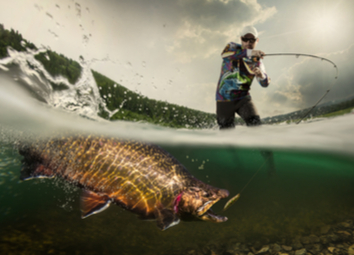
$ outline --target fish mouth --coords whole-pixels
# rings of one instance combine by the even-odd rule
[[[197,211],[197,215],[198,217],[204,214],[216,203],[220,200],[220,199],[225,198],[229,196],[229,192],[228,191],[224,189],[220,189],[217,194],[218,195],[213,198],[215,199],[210,200],[205,203],[200,207],[199,207]]]
[[[228,191],[224,189],[220,189],[218,192],[218,196],[216,199],[212,200],[210,200],[205,203],[200,207],[198,208],[197,213],[197,217],[202,220],[216,222],[222,222],[227,221],[227,217],[219,215],[218,215],[211,210],[211,207],[221,199],[229,196],[229,192]]]
[[[207,212],[199,217],[201,220],[214,222],[218,223],[227,221],[229,219],[225,216],[223,216],[215,214],[210,208]]]
[[[197,212],[197,216],[201,216],[207,212],[214,204],[220,200],[221,199],[216,199],[218,200],[212,200],[205,203],[200,207],[198,208]]]
[[[219,197],[219,199],[207,202],[199,208],[198,207],[197,214],[198,218],[204,221],[208,221],[220,223],[218,222],[224,222],[228,220],[228,218],[227,217],[215,214],[212,210],[211,207],[221,199]]]

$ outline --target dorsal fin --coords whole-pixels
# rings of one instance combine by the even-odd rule
[[[103,195],[87,190],[83,190],[81,196],[81,208],[82,218],[85,218],[94,214],[101,212],[109,207],[111,200],[107,195]]]

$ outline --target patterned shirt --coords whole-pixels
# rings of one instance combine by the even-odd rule
[[[246,97],[250,97],[249,90],[255,75],[251,70],[255,67],[259,67],[265,76],[263,80],[257,77],[256,77],[258,81],[262,87],[268,87],[270,80],[265,71],[265,68],[261,60],[257,61],[257,60],[251,58],[251,54],[252,50],[248,49],[243,49],[241,45],[233,42],[230,42],[223,51],[221,55],[223,59],[220,77],[218,83],[216,94],[216,101],[231,101],[238,100],[242,99]]]

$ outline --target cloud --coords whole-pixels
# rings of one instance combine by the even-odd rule
[[[255,1],[233,0],[224,1],[216,0],[185,0],[167,1],[153,0],[149,1],[141,0],[133,0],[131,1],[103,1],[105,11],[101,19],[95,22],[97,28],[102,20],[106,20],[112,16],[110,27],[114,28],[107,33],[106,38],[96,39],[102,41],[102,45],[107,45],[109,56],[116,59],[119,53],[119,60],[128,60],[134,65],[134,72],[138,72],[145,77],[145,81],[155,77],[154,89],[149,89],[150,85],[145,83],[138,88],[131,78],[122,84],[132,89],[137,89],[147,96],[156,99],[164,99],[174,103],[186,105],[198,109],[215,112],[215,91],[220,69],[221,61],[220,54],[225,45],[230,41],[238,40],[238,35],[244,25],[252,24],[256,25],[275,14],[275,7],[263,7]],[[128,76],[124,68],[116,68],[116,70],[103,70],[104,73],[113,78],[123,75]],[[173,85],[168,88],[169,95],[163,91],[168,85],[164,80],[173,80]],[[145,68],[140,68],[135,65],[143,60],[147,63]],[[179,68],[182,72],[177,74],[173,71]],[[110,45],[110,41],[119,43],[115,45]],[[205,102],[207,106],[203,106],[201,102]]]
[[[172,54],[181,62],[188,62],[198,58],[204,59],[220,51],[223,46],[230,40],[238,40],[239,34],[243,27],[250,24],[254,25],[264,21],[276,13],[275,7],[268,8],[264,8],[254,0],[249,1],[243,0],[231,0],[227,1],[217,0],[180,0],[175,11],[180,14],[178,18],[179,19],[178,26],[172,35],[173,43],[165,49]]]
[[[274,86],[273,93],[269,94],[264,100],[271,104],[273,109],[274,109],[282,105],[284,113],[290,110],[293,111],[312,106],[330,89],[330,91],[326,97],[321,101],[321,103],[332,100],[345,98],[354,94],[354,89],[353,85],[354,76],[352,60],[354,57],[354,44],[343,51],[326,54],[317,54],[320,56],[330,59],[338,66],[339,72],[338,79],[335,79],[336,71],[332,64],[316,59],[306,58],[285,70],[284,74],[274,81],[272,86]]]

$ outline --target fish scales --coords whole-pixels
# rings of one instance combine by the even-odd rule
[[[156,201],[165,202],[161,197],[168,198],[175,195],[176,190],[183,184],[183,175],[181,176],[182,171],[172,167],[176,162],[167,157],[167,153],[162,153],[158,147],[144,147],[142,143],[136,142],[132,143],[113,139],[98,138],[100,139],[80,138],[74,140],[71,138],[61,141],[45,144],[40,154],[45,158],[52,158],[47,162],[46,167],[51,168],[55,175],[59,175],[72,182],[91,190],[107,193],[110,196],[115,197],[119,202],[121,194],[130,195],[126,206],[137,208],[136,203],[141,201],[152,200],[146,203],[152,206]],[[145,211],[146,215],[152,214],[154,207],[148,206]],[[157,173],[151,178],[145,177],[152,175],[152,172]],[[178,177],[174,179],[169,179],[172,175]],[[37,150],[41,150],[40,144]],[[170,170],[167,174],[165,169]]]
[[[34,143],[20,148],[20,153],[25,156],[23,169],[21,173],[22,179],[28,179],[38,177],[60,177],[84,189],[82,198],[85,214],[96,213],[106,208],[111,202],[116,203],[138,214],[143,218],[156,218],[161,229],[174,225],[182,215],[191,213],[201,219],[219,222],[226,221],[224,217],[209,213],[209,208],[220,199],[228,195],[227,191],[218,189],[203,183],[195,178],[173,157],[169,153],[154,145],[135,141],[122,140],[113,138],[86,136],[73,136]]]

